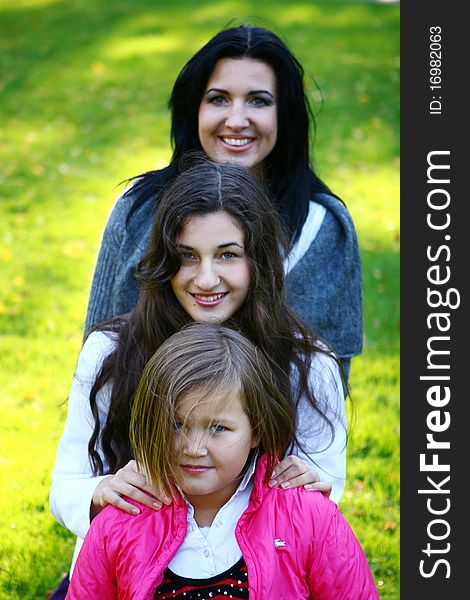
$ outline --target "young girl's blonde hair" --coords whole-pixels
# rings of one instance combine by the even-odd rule
[[[201,323],[191,323],[167,339],[158,349],[148,362],[143,372],[133,402],[130,426],[130,439],[135,458],[144,468],[152,482],[165,494],[173,494],[173,483],[177,482],[173,444],[175,429],[175,414],[179,400],[193,393],[195,404],[218,395],[221,400],[238,395],[251,424],[253,435],[260,439],[259,450],[267,454],[266,483],[269,479],[277,459],[283,456],[294,435],[294,410],[278,389],[267,360],[261,351],[237,331],[225,326]]]

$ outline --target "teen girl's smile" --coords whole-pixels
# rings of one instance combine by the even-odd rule
[[[244,301],[248,293],[251,277],[250,263],[244,248],[244,234],[235,219],[226,212],[221,211],[193,217],[184,227],[177,241],[181,263],[181,268],[171,280],[172,289],[178,301],[193,320],[204,322],[222,322],[234,315]]]
[[[272,68],[264,62],[249,58],[237,59],[225,58],[218,61],[209,80],[199,109],[198,122],[200,142],[207,155],[216,162],[236,162],[248,168],[258,165],[270,154],[276,144],[277,134],[276,78]]]

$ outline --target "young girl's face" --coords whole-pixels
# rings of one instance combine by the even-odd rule
[[[171,280],[172,289],[178,301],[192,319],[202,322],[222,322],[231,317],[240,308],[248,293],[251,276],[250,264],[244,248],[244,234],[235,219],[225,211],[192,217],[184,227],[177,241],[181,262],[181,268]]]
[[[258,445],[259,439],[253,433],[249,418],[245,412],[239,394],[221,402],[220,395],[202,395],[189,393],[178,403],[175,418],[174,448],[177,466],[178,483],[194,506],[206,506],[218,509],[223,506],[235,492],[240,481],[250,450]]]

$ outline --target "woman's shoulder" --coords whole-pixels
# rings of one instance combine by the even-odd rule
[[[127,183],[127,187],[117,197],[113,205],[108,219],[107,228],[111,228],[115,229],[120,227],[124,228],[129,217],[139,204],[144,204],[150,201],[150,198],[143,199],[140,190],[140,179],[135,180]]]
[[[124,230],[131,220],[135,224],[147,219],[149,211],[153,210],[158,195],[168,182],[170,178],[169,168],[167,168],[146,173],[125,181],[126,187],[122,193],[116,199],[109,216],[106,229],[114,231]]]
[[[330,235],[339,234],[355,237],[355,226],[351,215],[346,205],[341,199],[334,195],[322,192],[314,194],[311,199],[311,204],[316,205],[319,210],[324,209],[324,216],[322,222],[322,232],[324,235],[326,231],[330,231]]]
[[[349,270],[352,264],[359,266],[356,231],[352,218],[348,210],[341,200],[329,194],[323,193],[314,195],[310,202],[309,211],[301,232],[300,236],[289,257],[289,272],[286,280],[292,282],[293,273],[298,278],[300,274],[309,280],[313,277],[319,278],[317,285],[322,284],[318,292],[330,287],[329,281],[336,281],[342,270]]]
[[[333,194],[325,192],[317,192],[312,195],[310,202],[324,207],[326,210],[339,215],[346,216],[350,219],[350,214],[348,209],[344,201],[337,196]]]

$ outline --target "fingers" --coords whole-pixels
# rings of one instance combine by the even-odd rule
[[[315,483],[311,483],[304,485],[304,489],[311,491],[319,491],[323,493],[327,498],[329,498],[332,490],[332,484],[329,482],[321,482],[319,481]]]
[[[148,481],[145,475],[135,461],[130,461],[126,466],[117,471],[117,473],[104,479],[97,487],[93,496],[94,510],[92,506],[92,513],[96,514],[99,510],[97,506],[101,508],[110,504],[130,514],[140,514],[139,508],[126,501],[123,496],[130,498],[144,505],[156,510],[161,510],[163,503],[170,504],[172,499],[159,492],[157,488]]]
[[[275,487],[279,486],[285,489],[314,484],[319,481],[319,477],[316,471],[310,470],[303,473],[299,475],[295,476],[293,470],[288,470],[281,475],[276,477],[276,479],[269,482],[269,487]]]
[[[158,499],[162,503],[168,505],[172,503],[171,497],[165,494],[156,487],[156,486],[149,482],[149,479],[145,472],[144,468],[135,461],[131,461],[125,468],[131,465],[132,471],[138,475],[136,478],[134,474],[131,474],[133,485],[137,487],[153,497]]]
[[[122,479],[121,475],[116,474],[116,476],[108,481],[106,486],[102,488],[100,502],[101,506],[108,504],[112,504],[117,507],[131,513],[136,514],[140,512],[137,507],[125,501],[122,497],[123,495],[151,508],[158,510],[162,508],[162,502],[155,497],[146,493],[139,486],[141,481],[133,481],[134,478],[130,478],[131,481]]]
[[[316,471],[311,469],[309,465],[306,461],[295,456],[291,455],[282,460],[274,469],[271,481],[269,482],[269,486],[272,487],[280,486],[284,488],[291,487],[295,487],[319,481],[319,477]]]
[[[332,484],[329,482],[324,482],[320,481],[320,477],[317,471],[311,468],[307,461],[293,455],[290,455],[281,461],[275,468],[273,472],[272,478],[268,485],[273,488],[278,486],[284,489],[302,486],[307,490],[312,491],[320,491],[329,498],[332,490]]]
[[[122,495],[125,495],[146,505],[153,508],[160,508],[162,503],[171,504],[171,499],[157,489],[153,484],[149,482],[142,468],[134,461],[130,461],[127,465],[118,471],[110,482],[112,489]],[[157,507],[154,504],[157,498]]]
[[[101,506],[103,507],[110,504],[130,514],[134,514],[135,515],[140,513],[139,508],[130,503],[126,501],[118,494],[108,487],[102,490],[100,502]]]

